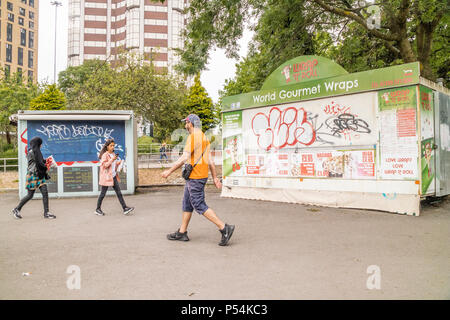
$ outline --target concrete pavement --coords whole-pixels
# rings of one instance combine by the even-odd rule
[[[189,230],[190,241],[185,243],[168,241],[165,234],[175,231],[180,224],[181,187],[171,187],[143,190],[135,195],[126,197],[127,204],[137,207],[132,215],[124,216],[115,196],[105,197],[103,209],[108,215],[100,217],[93,214],[97,198],[50,199],[50,209],[58,218],[54,220],[43,220],[41,200],[33,200],[22,209],[23,220],[14,220],[9,212],[18,202],[17,192],[0,193],[0,299],[290,299],[450,299],[450,203],[448,199],[436,206],[426,205],[419,218],[375,211],[326,208],[280,203],[220,198],[220,194],[209,186],[207,192],[207,202],[223,220],[237,226],[229,247],[219,247],[220,234],[212,223],[194,213]],[[71,264],[80,267],[81,290],[69,290],[66,283],[71,275],[65,272]],[[380,289],[367,289],[368,267],[373,265],[380,267]]]

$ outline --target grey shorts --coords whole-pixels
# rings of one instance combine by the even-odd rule
[[[183,212],[193,212],[194,208],[197,213],[202,214],[207,211],[209,207],[205,204],[205,193],[204,189],[207,181],[207,177],[203,179],[190,179],[186,181],[184,192],[182,207]]]

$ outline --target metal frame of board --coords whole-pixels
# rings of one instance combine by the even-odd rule
[[[65,111],[19,111],[18,116],[18,152],[19,174],[19,197],[23,198],[27,193],[25,186],[27,163],[25,151],[28,139],[27,135],[28,121],[87,121],[91,120],[100,121],[124,121],[125,139],[124,153],[127,166],[127,172],[121,172],[120,177],[126,177],[126,186],[122,183],[121,188],[123,194],[134,194],[138,181],[136,120],[132,111],[101,110],[103,111],[75,110]],[[98,184],[98,168],[99,164],[91,161],[76,161],[72,164],[59,163],[57,167],[52,169],[51,176],[53,177],[49,181],[49,197],[64,197],[97,196],[100,192],[100,188]],[[86,187],[90,190],[81,191],[81,186],[79,191],[73,189],[69,192],[64,184],[64,171],[70,170],[66,168],[71,168],[73,173],[77,171],[73,168],[80,168],[80,173],[87,168],[91,168],[89,176],[85,174],[78,178],[91,180],[92,184],[86,183]],[[41,194],[37,192],[35,198],[41,198]],[[111,194],[115,192],[111,190],[106,194]],[[51,182],[56,181],[56,184]]]

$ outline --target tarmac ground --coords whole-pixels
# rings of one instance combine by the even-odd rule
[[[41,199],[30,201],[22,210],[23,219],[15,220],[10,212],[18,203],[17,192],[0,192],[0,299],[180,299],[184,300],[213,299],[450,299],[450,199],[446,198],[438,204],[424,204],[420,217],[407,216],[377,211],[329,208],[239,199],[221,198],[219,192],[211,186],[207,187],[206,201],[226,223],[237,225],[229,246],[219,247],[220,234],[216,226],[194,212],[189,228],[190,242],[168,241],[165,235],[178,229],[181,218],[182,187],[174,187],[139,189],[135,195],[125,197],[127,204],[136,208],[130,216],[124,216],[115,196],[106,196],[102,208],[107,214],[104,218],[93,214],[97,198],[72,198],[50,199],[50,211],[58,217],[54,220],[43,219]]]

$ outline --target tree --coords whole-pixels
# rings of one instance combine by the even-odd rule
[[[88,80],[90,76],[100,70],[104,70],[108,67],[107,62],[96,59],[92,60],[86,60],[82,65],[78,66],[71,66],[64,70],[59,73],[58,79],[59,87],[66,97],[67,101],[67,107],[70,109],[77,109],[77,105],[80,94],[84,85]]]
[[[29,108],[30,102],[33,98],[37,96],[39,90],[38,86],[32,83],[31,81],[27,82],[23,79],[19,73],[8,75],[2,69],[3,74],[0,78],[0,130],[6,133],[7,144],[11,144],[10,132],[11,128],[9,119],[11,115],[15,114],[20,110],[25,110]]]
[[[121,54],[112,66],[109,62],[95,63],[74,67],[66,72],[65,79],[76,79],[77,75],[81,75],[81,83],[74,81],[65,81],[64,90],[70,93],[71,107],[79,109],[126,110],[133,110],[136,115],[154,124],[154,137],[160,141],[168,138],[173,131],[181,126],[180,119],[185,115],[185,111],[183,102],[186,95],[186,90],[184,81],[164,72],[158,72],[153,66],[150,60],[146,60],[143,56],[132,54]]]
[[[367,4],[366,1],[336,0],[327,1],[321,0],[312,0],[311,2],[316,4],[326,12],[343,18],[347,21],[353,21],[357,23],[361,31],[365,32],[366,36],[371,36],[381,40],[384,45],[394,56],[398,56],[402,59],[403,63],[408,63],[418,61],[421,63],[421,71],[424,77],[434,80],[436,75],[432,68],[430,61],[433,53],[432,46],[436,29],[442,21],[445,13],[448,21],[448,15],[449,5],[447,1],[441,0],[380,0],[374,5]],[[379,24],[370,22],[372,18],[378,18],[373,14],[379,11]]]
[[[65,109],[66,101],[64,93],[59,90],[56,86],[56,84],[52,84],[47,86],[43,93],[36,97],[30,101],[30,110],[58,110]]]
[[[188,74],[194,74],[204,69],[208,61],[210,49],[215,47],[224,48],[228,57],[237,58],[239,48],[236,41],[241,37],[244,23],[250,24],[250,28],[255,31],[255,36],[250,44],[249,54],[237,66],[236,78],[228,81],[222,94],[235,94],[259,89],[264,79],[281,63],[293,57],[305,54],[317,54],[333,59],[350,72],[354,72],[404,63],[419,61],[422,67],[421,74],[433,80],[438,76],[448,79],[450,66],[450,49],[448,45],[449,32],[448,23],[448,6],[444,0],[379,0],[376,7],[372,7],[362,0],[240,0],[192,0],[186,11],[191,17],[185,31],[185,48],[179,51],[181,58],[179,69]],[[380,25],[370,23],[376,8],[380,9]]]
[[[262,84],[265,80],[280,64],[297,56],[314,54],[314,36],[307,28],[307,17],[302,13],[306,11],[303,1],[279,0],[281,1],[269,1],[263,11],[261,11],[259,20],[253,28],[255,32],[252,44],[250,43],[248,56],[236,65],[237,70],[235,79],[226,80],[224,90],[220,92],[221,96],[233,95],[252,91],[259,90]]]
[[[194,80],[194,84],[190,88],[189,93],[186,99],[185,105],[186,113],[189,114],[193,113],[199,116],[202,123],[202,129],[205,133],[209,129],[214,127],[218,122],[218,114],[212,100],[208,95],[205,89],[201,84],[200,78],[200,74],[197,74]]]

